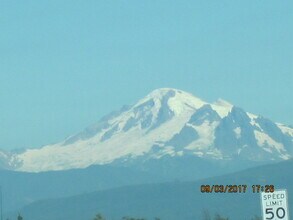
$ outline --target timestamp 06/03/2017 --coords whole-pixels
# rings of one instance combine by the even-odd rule
[[[235,185],[201,185],[200,190],[203,193],[243,193],[250,192],[247,190],[251,189],[250,193],[251,192],[256,193],[266,192],[267,193],[273,193],[275,189],[274,185],[253,185],[250,187],[247,185],[237,185],[233,184]]]

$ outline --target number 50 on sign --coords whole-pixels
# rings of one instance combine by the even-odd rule
[[[261,192],[261,201],[263,217],[263,220],[289,220],[288,201],[287,191],[285,190],[276,190],[272,193]]]

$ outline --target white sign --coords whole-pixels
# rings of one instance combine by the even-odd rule
[[[285,190],[276,190],[272,193],[261,192],[261,200],[263,216],[263,220],[289,220],[288,200],[287,191]]]

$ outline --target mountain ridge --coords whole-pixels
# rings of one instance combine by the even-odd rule
[[[291,158],[293,154],[292,145],[293,129],[279,123],[275,123],[265,118],[247,112],[220,98],[214,103],[205,102],[201,99],[181,90],[169,88],[156,89],[133,105],[125,107],[102,118],[98,123],[87,128],[83,131],[66,139],[59,143],[36,149],[28,149],[21,153],[12,155],[1,160],[6,164],[6,168],[21,171],[39,172],[51,170],[61,170],[86,167],[95,164],[110,164],[119,159],[127,157],[131,160],[145,156],[159,159],[165,156],[179,157],[185,155],[190,155],[218,160],[231,160],[239,158],[257,161],[285,160]]]
[[[27,218],[34,220],[65,219],[89,219],[97,213],[101,213],[110,219],[120,219],[124,216],[140,216],[149,219],[156,217],[173,220],[180,219],[202,219],[202,215],[204,210],[208,211],[211,215],[218,213],[233,219],[245,220],[250,219],[255,215],[261,216],[260,192],[253,192],[253,185],[273,185],[275,189],[287,189],[289,198],[292,196],[293,189],[292,160],[288,160],[276,164],[266,165],[244,170],[239,172],[193,181],[178,181],[132,185],[97,191],[64,198],[39,200],[26,206],[21,209],[21,213]],[[201,193],[201,185],[247,185],[246,192],[230,193]],[[7,214],[9,217],[16,216],[17,212]],[[289,203],[289,211],[293,208],[292,203]]]

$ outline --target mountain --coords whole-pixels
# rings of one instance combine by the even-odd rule
[[[292,174],[293,163],[292,159],[278,164],[262,166],[227,175],[197,181],[187,182],[175,182],[129,186],[89,193],[84,194],[72,197],[37,201],[25,207],[20,211],[25,219],[36,220],[56,220],[69,219],[73,220],[86,219],[92,219],[96,213],[103,213],[109,219],[116,220],[120,219],[124,216],[144,217],[148,219],[154,219],[154,217],[159,217],[163,220],[172,220],[183,219],[187,220],[198,219],[202,219],[203,211],[208,210],[212,215],[219,213],[224,216],[229,216],[229,219],[245,220],[250,219],[255,215],[261,216],[260,193],[253,193],[252,185],[274,185],[275,189],[287,189],[289,200],[293,195],[293,172]],[[201,185],[208,184],[248,185],[245,193],[204,193],[200,192]],[[11,220],[18,212],[7,214]],[[289,210],[293,211],[293,203],[289,203]]]
[[[96,165],[81,169],[74,169],[62,171],[52,171],[36,173],[23,172],[4,170],[0,170],[0,185],[2,189],[3,197],[3,210],[7,211],[10,210],[18,210],[22,207],[38,200],[65,197],[101,190],[117,187],[134,185],[139,184],[152,183],[165,181],[167,180],[160,176],[156,176],[150,173],[123,167],[114,167],[110,165]]]
[[[39,172],[53,170],[64,170],[76,168],[84,168],[94,164],[98,165],[111,164],[126,166],[139,163],[143,167],[143,163],[148,164],[150,160],[155,163],[168,159],[180,160],[180,158],[190,158],[221,162],[226,161],[250,161],[254,163],[260,163],[285,160],[293,157],[293,128],[279,123],[275,123],[266,118],[249,113],[238,107],[234,106],[228,102],[220,99],[213,103],[208,103],[186,92],[175,89],[164,88],[155,90],[132,106],[125,106],[121,110],[104,117],[97,123],[57,144],[49,145],[36,149],[28,149],[19,153],[0,154],[1,168],[30,172]]]

